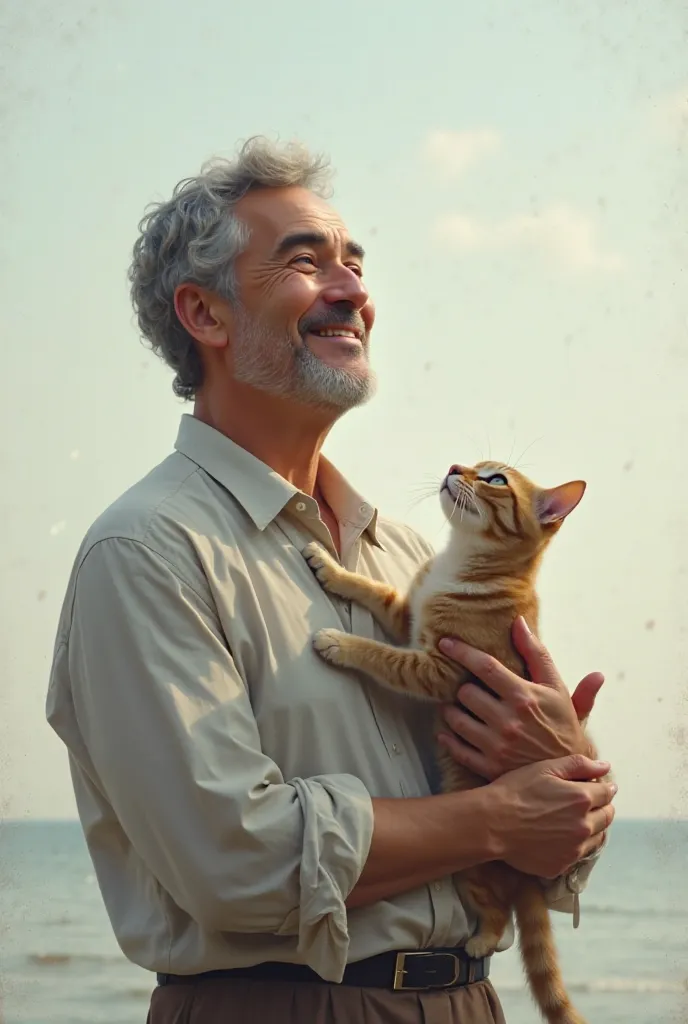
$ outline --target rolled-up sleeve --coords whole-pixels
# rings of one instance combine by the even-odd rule
[[[357,881],[368,854],[373,830],[372,799],[361,781],[349,773],[285,780],[276,764],[263,751],[247,688],[237,671],[209,596],[181,577],[175,567],[139,541],[109,538],[94,545],[78,570],[71,624],[60,653],[68,662],[74,712],[95,780],[111,805],[134,850],[178,906],[208,931],[298,936],[299,957],[328,980],[341,981],[349,944],[345,901]],[[51,724],[60,733],[57,711]]]

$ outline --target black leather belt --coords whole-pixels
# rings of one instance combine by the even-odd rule
[[[482,981],[489,976],[490,958],[470,959],[462,948],[454,947],[417,951],[388,952],[347,965],[341,984],[357,987],[377,987],[401,991],[456,988]],[[194,975],[157,974],[158,985],[192,984],[211,979],[240,979],[329,984],[307,966],[268,962],[251,967],[211,971]]]

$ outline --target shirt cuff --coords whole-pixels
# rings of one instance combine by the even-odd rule
[[[541,880],[546,894],[547,903],[550,909],[560,912],[572,914],[576,911],[577,898],[586,888],[591,873],[607,843],[607,833],[605,832],[602,843],[596,851],[579,861],[564,875],[552,880]]]
[[[349,938],[346,900],[360,877],[370,849],[374,824],[372,799],[364,784],[354,776],[344,774],[291,780],[300,802],[303,818],[303,844],[299,875],[300,904],[287,917],[277,934],[299,937],[297,947],[301,962],[312,968],[326,981],[340,983],[348,960]]]

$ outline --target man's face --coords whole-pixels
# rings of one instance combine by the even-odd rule
[[[257,189],[241,199],[236,212],[250,230],[250,242],[236,262],[238,300],[234,310],[231,348],[235,378],[254,387],[312,405],[333,407],[342,411],[364,402],[374,391],[375,379],[368,360],[369,335],[374,321],[374,309],[362,280],[362,248],[351,240],[344,224],[327,203],[303,188]]]

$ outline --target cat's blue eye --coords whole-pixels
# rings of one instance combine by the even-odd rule
[[[488,478],[487,478],[486,482],[491,485],[500,486],[508,486],[506,477],[502,474],[494,474]]]

